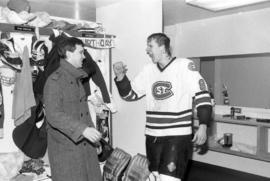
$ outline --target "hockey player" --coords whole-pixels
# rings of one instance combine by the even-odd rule
[[[122,98],[127,101],[135,101],[145,96],[147,101],[145,136],[146,134],[146,151],[147,157],[150,163],[149,168],[158,181],[179,181],[183,178],[189,158],[192,154],[192,141],[197,145],[201,145],[205,143],[207,139],[206,131],[208,122],[211,118],[212,108],[210,95],[205,81],[196,69],[194,63],[188,59],[172,57],[170,50],[170,40],[164,33],[154,33],[148,37],[146,52],[152,60],[153,63],[146,65],[131,83],[126,75],[127,67],[121,62],[115,63],[113,67],[115,75],[115,83]],[[192,139],[192,125],[193,107],[196,109],[200,124]]]

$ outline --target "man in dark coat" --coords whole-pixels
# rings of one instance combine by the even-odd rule
[[[83,42],[81,40],[72,37],[64,41],[59,49],[59,52],[62,57],[59,68],[50,75],[47,80],[44,89],[44,98],[45,110],[48,126],[48,152],[52,175],[52,180],[57,181],[101,181],[102,179],[95,144],[100,140],[101,135],[95,128],[90,116],[85,92],[80,80],[80,79],[88,75],[81,69],[84,56]]]

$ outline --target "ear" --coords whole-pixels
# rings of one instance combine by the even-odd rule
[[[72,52],[68,51],[66,51],[66,59],[70,59],[71,55],[72,57]]]
[[[165,47],[166,46],[162,45],[161,44],[160,49],[164,55],[166,53],[165,48]]]

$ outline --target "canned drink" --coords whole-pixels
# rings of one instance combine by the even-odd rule
[[[233,137],[233,134],[231,133],[224,133],[223,137],[224,139],[224,145],[222,146],[227,147],[231,147],[233,143],[233,139],[232,141]]]

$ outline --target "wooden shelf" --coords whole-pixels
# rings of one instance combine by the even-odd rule
[[[209,150],[213,151],[218,152],[229,154],[237,156],[241,156],[242,157],[254,159],[263,161],[270,162],[270,154],[256,154],[258,153],[252,154],[246,153],[239,151],[232,150],[229,148],[224,147],[213,141],[209,141],[211,142],[208,142],[209,146]]]
[[[216,122],[221,122],[233,124],[246,125],[255,126],[259,126],[270,127],[270,123],[267,123],[257,122],[256,119],[239,120],[235,119],[227,118],[225,116],[225,118],[220,115],[215,115],[215,118],[214,118]]]
[[[35,32],[35,27],[23,25],[10,24],[4,23],[0,23],[0,30],[3,32],[20,32],[34,34]],[[63,31],[75,37],[96,38],[114,38],[117,36],[113,35],[105,34],[100,34],[92,32],[87,32],[71,31],[65,30]],[[43,27],[45,28],[39,28],[39,31],[40,35],[50,35],[53,33],[52,28],[47,27],[49,28]]]

